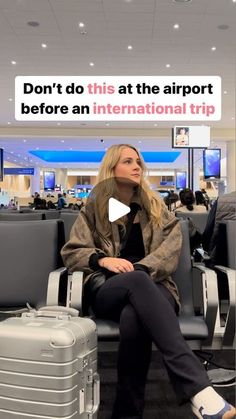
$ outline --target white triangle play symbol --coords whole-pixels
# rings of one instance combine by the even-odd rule
[[[113,198],[110,198],[108,204],[108,213],[109,221],[112,222],[113,222],[130,212],[130,207]]]

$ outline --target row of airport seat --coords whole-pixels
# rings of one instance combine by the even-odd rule
[[[30,210],[26,212],[6,211],[0,211],[0,221],[15,221],[19,220],[23,221],[38,220],[45,219],[43,220],[58,219],[63,219],[65,224],[65,230],[66,240],[68,240],[71,228],[79,213],[79,211],[70,211],[66,209],[60,211],[58,210],[46,210],[48,211],[38,210],[34,211],[29,209]],[[203,233],[205,227],[207,222],[208,212],[203,213],[191,212],[187,213],[176,211],[176,216],[181,219],[186,219],[191,218],[193,222],[196,226],[200,233]]]
[[[207,221],[209,213],[208,211],[202,212],[197,212],[191,211],[185,212],[176,210],[175,213],[176,217],[179,218],[187,219],[190,218],[193,222],[196,227],[201,234],[203,233],[206,226]]]
[[[65,241],[64,222],[61,218],[56,220],[12,221],[0,222],[0,271],[1,275],[0,286],[0,305],[3,311],[9,308],[13,309],[21,307],[25,307],[27,302],[30,306],[58,305],[58,292],[53,291],[50,284],[60,283],[60,303],[65,302],[66,294],[66,287],[75,286],[76,292],[73,297],[73,305],[82,310],[82,272],[74,273],[67,284],[66,270],[63,266],[60,254],[60,250]],[[202,265],[192,267],[189,243],[188,220],[180,220],[184,239],[178,268],[174,275],[175,280],[179,289],[182,303],[182,309],[179,319],[181,329],[184,336],[189,342],[191,347],[195,349],[202,347],[213,347],[215,327],[219,308],[216,273]],[[96,319],[99,340],[108,341],[119,339],[119,328],[117,323],[102,319]],[[201,272],[202,278],[201,284],[203,291],[204,309],[202,315],[196,315],[194,306],[193,291],[193,274],[195,270]],[[51,275],[48,288],[48,276],[51,271],[55,271]],[[233,344],[232,337],[228,341],[228,347]],[[222,339],[218,339],[216,344],[220,347]],[[230,306],[231,314],[235,311],[235,303],[233,309]],[[71,306],[71,301],[66,302]]]
[[[0,212],[0,222],[5,221],[29,221],[44,220],[61,219],[64,223],[65,241],[69,240],[70,233],[72,226],[77,218],[80,211],[51,211],[35,211],[23,213],[17,212],[3,212],[5,213]]]

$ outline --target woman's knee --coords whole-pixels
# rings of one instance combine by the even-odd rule
[[[141,288],[146,288],[147,284],[149,284],[153,282],[150,276],[146,272],[139,270],[141,271],[136,270],[138,271],[129,272],[127,275],[127,280],[131,286],[131,287],[133,286],[136,288],[134,289]]]

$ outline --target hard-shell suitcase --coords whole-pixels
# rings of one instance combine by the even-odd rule
[[[51,419],[55,418],[74,419],[96,419],[99,405],[99,377],[97,373],[97,342],[96,325],[91,319],[78,317],[77,310],[59,306],[57,312],[46,307],[40,311],[25,313],[19,318],[10,318],[0,322],[0,419]]]

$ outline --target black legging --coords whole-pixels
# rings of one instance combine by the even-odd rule
[[[180,402],[186,401],[204,388],[210,385],[208,377],[202,365],[186,343],[181,333],[176,313],[177,307],[175,300],[167,288],[160,283],[155,284],[147,273],[140,270],[111,276],[98,291],[93,301],[93,309],[97,317],[119,321],[120,325],[120,341],[118,357],[118,376],[117,395],[114,410],[113,418],[128,417],[141,418],[144,404],[144,394],[145,384],[151,357],[151,347],[152,341],[161,352],[173,387]]]

